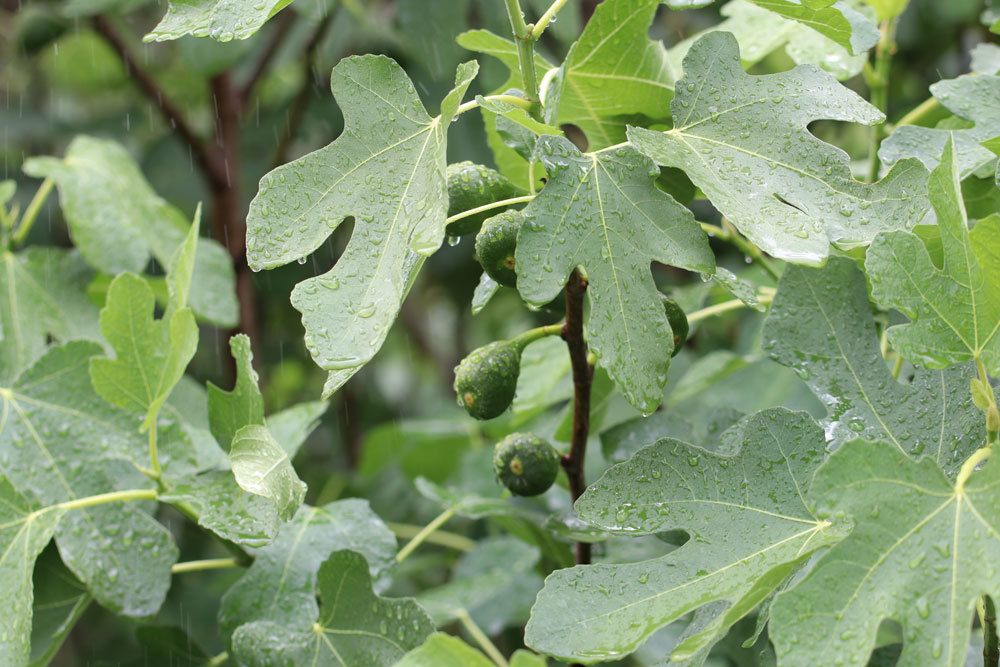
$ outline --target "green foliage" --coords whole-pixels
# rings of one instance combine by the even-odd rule
[[[331,372],[324,392],[330,395],[371,359],[380,346],[425,258],[442,244],[448,208],[445,167],[446,132],[462,95],[477,72],[475,62],[460,67],[455,88],[441,103],[441,116],[428,117],[408,77],[393,60],[375,55],[347,58],[334,68],[331,87],[342,105],[347,131],[329,146],[281,167],[264,177],[247,217],[247,258],[254,269],[275,267],[305,257],[321,245],[346,216],[353,215],[357,221],[349,244],[333,270],[300,283],[292,294],[292,304],[302,313],[307,345],[317,364]]]
[[[966,665],[997,665],[998,523],[1000,331],[1000,47],[967,44],[996,23],[996,12],[928,0],[611,0],[591,4],[560,0],[261,0],[72,0],[66,3],[1,3],[0,115],[0,585],[0,664],[20,667],[83,663],[257,667],[288,665],[543,667],[548,660],[630,666]],[[316,92],[328,71],[333,98]]]
[[[960,188],[954,145],[950,140],[945,146],[941,162],[930,176],[929,193],[937,218],[943,257],[940,266],[935,265],[922,241],[915,234],[900,232],[883,234],[872,243],[866,262],[875,300],[886,307],[897,308],[911,319],[910,323],[889,328],[891,344],[905,357],[926,367],[940,368],[971,360],[982,361],[993,376],[1000,373],[1000,274],[1000,214],[981,220],[970,231]]]
[[[533,496],[543,493],[551,487],[559,472],[561,456],[557,450],[546,441],[533,434],[512,433],[496,444],[493,457],[494,471],[499,481],[509,490],[516,495]]]

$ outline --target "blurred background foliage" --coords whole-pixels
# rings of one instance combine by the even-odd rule
[[[146,0],[0,0],[0,179],[18,180],[18,197],[23,208],[38,185],[20,171],[28,156],[62,153],[78,133],[112,138],[126,145],[157,192],[189,215],[213,194],[190,152],[108,40],[94,29],[93,17],[101,15],[200,136],[213,137],[219,118],[218,77],[250,81],[264,59],[269,64],[249,94],[238,123],[241,216],[262,175],[277,165],[331,142],[342,130],[342,117],[329,91],[329,70],[340,58],[357,53],[384,53],[400,62],[426,100],[440,99],[452,82],[456,64],[474,57],[453,41],[462,31],[482,27],[508,36],[509,24],[501,0],[301,0],[277,16],[250,40],[224,43],[188,37],[173,42],[142,44],[141,38],[163,14],[166,2]],[[559,313],[527,311],[513,290],[503,290],[480,315],[473,316],[469,305],[480,274],[470,238],[443,247],[426,265],[382,351],[331,400],[330,410],[295,462],[315,506],[350,495],[368,498],[376,512],[402,534],[429,521],[441,508],[416,490],[417,477],[499,497],[489,462],[494,440],[529,422],[533,431],[567,441],[560,429],[570,391],[565,348],[556,340],[533,346],[536,362],[522,378],[515,411],[490,422],[473,423],[456,404],[451,386],[454,365],[472,348],[560,318]],[[759,348],[760,313],[745,309],[700,323],[671,368],[666,411],[721,430],[738,415],[780,404],[822,415],[822,407],[793,373],[763,357]],[[347,223],[308,261],[251,276],[258,309],[255,345],[268,413],[320,395],[325,375],[305,352],[299,318],[287,299],[294,284],[330,268],[351,234]],[[969,71],[969,49],[987,38],[982,0],[913,0],[899,23],[891,83],[889,120],[896,119],[928,97],[928,84]],[[167,664],[151,642],[140,648],[136,627],[91,604],[57,658],[56,665]],[[183,626],[212,655],[220,649],[214,620],[219,598],[239,571],[179,576],[157,623]],[[591,481],[610,462],[621,459],[629,444],[615,441],[613,426],[637,415],[619,396],[602,396],[598,377],[598,416],[588,463]],[[428,549],[405,560],[388,593],[411,594],[444,581],[456,552]],[[719,4],[689,12],[661,10],[649,34],[670,46],[721,21]],[[552,62],[560,62],[596,4],[592,0],[572,0],[538,47]],[[492,162],[478,114],[468,113],[455,124],[449,139],[449,161]],[[192,374],[228,386],[228,331],[204,330]],[[731,297],[694,277],[657,266],[657,280],[688,309]],[[51,552],[35,574],[39,600],[64,610],[74,605],[74,588]],[[629,560],[661,554],[671,545],[654,538],[606,543],[596,550],[598,560]],[[829,122],[816,124],[813,131],[862,160],[866,156],[868,129]],[[32,231],[32,243],[71,245],[55,195]],[[475,538],[525,530],[507,517],[486,521],[457,519],[449,529]],[[167,517],[188,557],[204,557],[213,548],[195,527]],[[713,243],[721,263],[759,285],[774,285],[727,245]],[[491,92],[507,78],[505,69],[485,56],[473,92]],[[754,66],[754,72],[782,71],[793,62],[780,50]],[[550,567],[568,565],[568,544],[541,550]],[[567,494],[553,489],[539,501],[549,511],[567,510]],[[702,201],[690,203],[699,219],[718,223],[718,214]],[[658,659],[656,638],[633,657],[633,664]],[[533,578],[528,590],[511,604],[531,605]],[[542,12],[549,0],[529,0],[530,13]],[[867,96],[861,76],[845,84]],[[490,630],[489,613],[481,609],[478,617]],[[508,637],[509,648],[521,644],[516,632]]]

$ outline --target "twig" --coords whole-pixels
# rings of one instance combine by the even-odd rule
[[[570,452],[562,458],[562,465],[567,475],[572,499],[574,503],[586,490],[585,469],[585,459],[589,428],[590,403],[593,373],[593,366],[589,363],[587,346],[583,333],[583,302],[587,287],[587,281],[580,274],[578,270],[574,270],[566,286],[566,317],[562,335],[567,345],[571,362],[574,392],[573,420]],[[578,542],[575,549],[577,565],[591,563],[591,545],[586,542]]]
[[[215,185],[223,174],[214,156],[207,145],[192,128],[181,110],[173,101],[168,98],[163,90],[151,75],[137,60],[131,50],[106,17],[98,15],[92,18],[91,22],[95,30],[119,56],[131,77],[147,98],[153,102],[171,129],[175,130],[189,147],[195,159],[208,179]]]

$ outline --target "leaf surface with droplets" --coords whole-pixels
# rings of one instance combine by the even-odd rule
[[[166,13],[157,25],[144,38],[145,42],[172,40],[188,35],[199,37],[210,37],[221,42],[246,39],[256,33],[266,21],[295,0],[184,0],[169,0]]]

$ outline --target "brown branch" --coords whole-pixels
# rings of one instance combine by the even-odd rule
[[[276,21],[276,25],[251,74],[239,89],[238,96],[241,110],[243,109],[255,87],[271,65],[280,48],[282,43],[295,22],[296,15],[290,8],[280,13]]]
[[[302,59],[303,79],[301,87],[291,105],[285,125],[274,154],[272,162],[276,167],[288,161],[288,154],[295,130],[300,124],[308,108],[309,102],[314,86],[313,61],[332,21],[332,11],[322,18],[304,49]]]
[[[106,17],[98,15],[92,18],[91,22],[95,30],[119,56],[131,78],[144,94],[148,98],[153,102],[170,128],[176,131],[191,150],[196,161],[207,178],[215,185],[224,175],[214,155],[207,144],[192,128],[180,108],[170,99],[152,76],[138,61],[128,45]]]
[[[588,360],[588,350],[583,331],[583,304],[588,282],[580,274],[578,270],[574,270],[566,286],[566,312],[565,323],[561,334],[567,345],[570,357],[574,390],[573,420],[570,452],[562,460],[562,465],[567,475],[572,499],[574,504],[586,489],[585,472],[585,459],[589,428],[590,404],[593,370]],[[579,541],[576,545],[576,564],[589,564],[591,560],[591,544]]]

